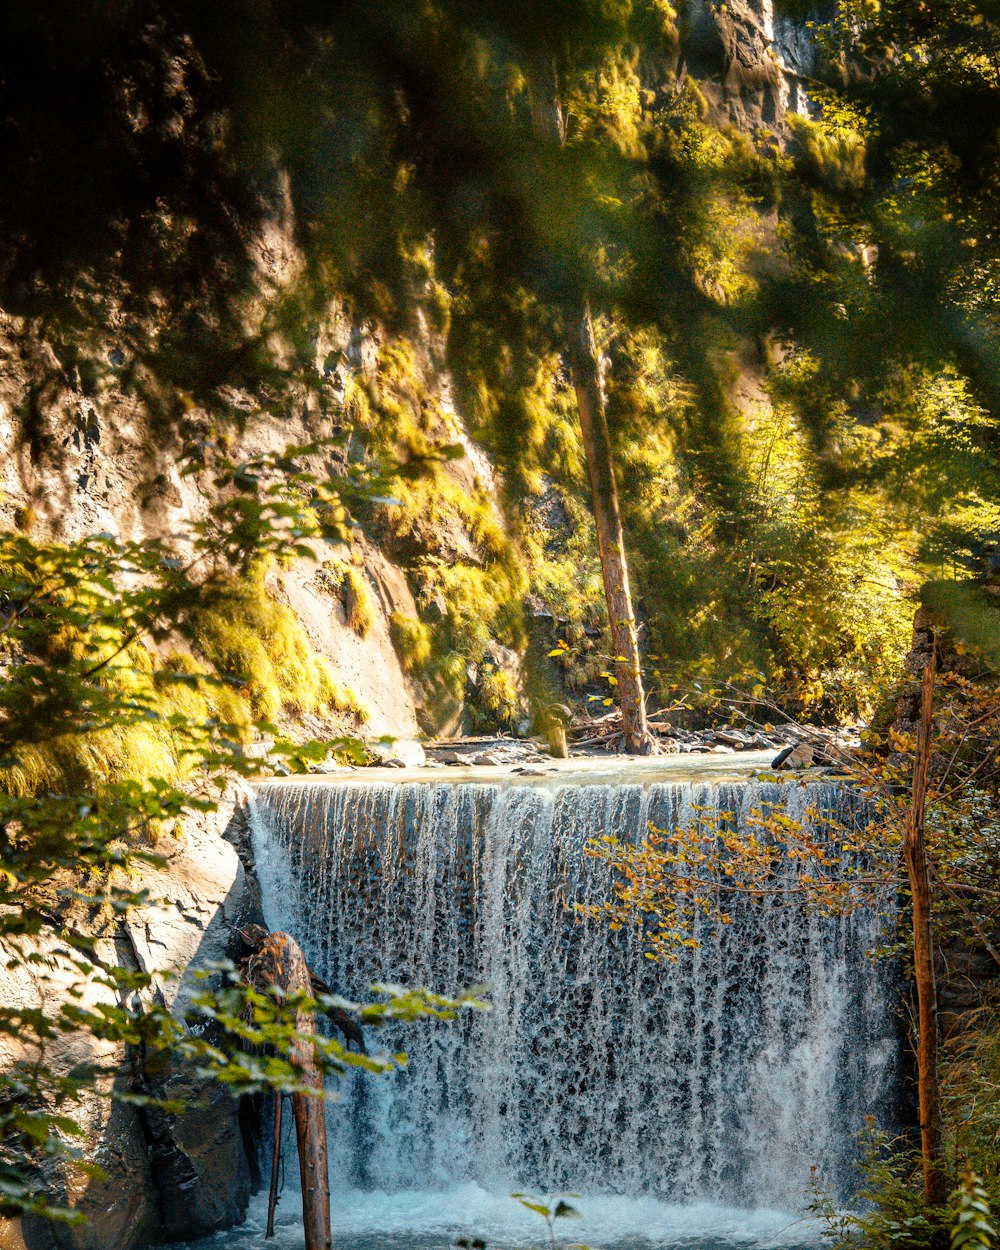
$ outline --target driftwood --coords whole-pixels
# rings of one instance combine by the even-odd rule
[[[366,1050],[363,1034],[360,1026],[357,1021],[346,1012],[336,1007],[321,1008],[326,1016],[343,1034],[349,1051],[351,1041],[355,1042],[360,1053],[365,1054]],[[332,995],[332,991],[328,984],[315,973],[310,970],[310,977],[313,996]]]
[[[302,1035],[293,1046],[290,1057],[308,1091],[292,1094],[291,1099],[296,1131],[300,1167],[305,1250],[331,1250],[331,1228],[325,1105],[322,1097],[323,1079],[310,1036],[315,1034],[315,1018],[311,1012],[297,1010],[295,1021],[296,1032]],[[313,980],[301,949],[288,933],[267,934],[247,964],[247,980],[259,988],[273,986],[287,993],[312,994]],[[277,1165],[272,1160],[271,1191],[269,1206],[268,1235],[273,1235],[273,1214],[276,1203]],[[278,1094],[275,1106],[275,1142],[280,1142],[281,1098]]]
[[[362,1031],[358,1022],[346,1012],[333,1006],[322,1008],[323,1014],[342,1032],[349,1050],[351,1041],[355,1043],[360,1053],[367,1053]],[[253,953],[258,953],[270,935],[267,929],[258,924],[248,924],[238,931],[246,947]],[[328,984],[310,968],[309,975],[311,992],[314,997],[320,995],[332,996],[333,992]]]

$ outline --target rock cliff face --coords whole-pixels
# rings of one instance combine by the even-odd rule
[[[775,14],[774,0],[731,0],[723,5],[710,0],[691,0],[681,8],[683,37],[682,62],[684,69],[696,80],[717,121],[730,124],[749,133],[765,127],[780,133],[786,113],[806,111],[809,106],[803,84],[813,65],[813,48],[803,24]]]
[[[57,540],[71,541],[88,534],[109,532],[124,540],[163,539],[175,543],[191,524],[203,519],[216,498],[203,480],[180,474],[181,436],[179,423],[150,398],[157,379],[145,375],[111,340],[99,345],[84,369],[62,358],[36,327],[0,312],[0,519]],[[389,561],[363,542],[365,576],[377,609],[373,627],[363,639],[348,625],[344,604],[315,578],[319,564],[305,561],[272,575],[270,589],[276,599],[291,604],[317,652],[330,660],[336,673],[370,713],[365,732],[374,738],[387,734],[410,740],[417,736],[415,694],[400,666],[389,637],[387,620],[393,611],[414,611],[404,577]],[[336,423],[293,387],[277,403],[235,388],[226,398],[239,412],[239,438],[232,455],[242,459],[332,437]],[[330,336],[362,368],[372,345],[359,342],[355,328],[331,316]],[[184,437],[197,436],[200,420],[210,432],[208,414],[186,416]],[[163,402],[168,411],[179,401],[172,395]]]
[[[106,331],[104,341],[55,342],[42,325],[0,311],[0,522],[62,540],[105,531],[125,539],[161,538],[173,542],[217,501],[205,479],[180,472],[183,446],[220,434],[213,416],[130,354],[128,334]],[[352,629],[343,597],[321,575],[321,559],[270,574],[269,591],[294,611],[317,653],[331,661],[334,672],[369,714],[363,727],[347,713],[334,729],[359,730],[372,741],[387,735],[400,740],[399,753],[414,761],[420,731],[471,729],[459,696],[430,712],[425,691],[393,643],[392,618],[413,621],[419,614],[405,566],[412,549],[446,567],[457,559],[483,563],[468,522],[456,524],[431,510],[415,519],[408,534],[389,538],[378,523],[357,530],[352,548],[374,609],[371,627],[362,633]],[[216,395],[228,413],[225,437],[234,460],[338,436],[342,412],[358,389],[386,384],[382,352],[397,345],[378,325],[354,322],[334,295],[319,322],[271,333],[266,348],[282,381],[261,394],[234,376]],[[680,7],[679,71],[696,81],[715,121],[753,133],[772,132],[780,142],[786,113],[807,107],[801,83],[811,68],[812,51],[802,25],[774,16],[774,0],[690,0]],[[466,433],[462,412],[456,410],[440,335],[434,328],[426,291],[415,290],[407,339],[415,349],[414,376],[395,383],[415,392],[406,397],[431,441],[462,443],[467,456],[442,468],[457,494],[489,500],[502,526],[493,469]],[[262,305],[295,280],[301,268],[289,215],[280,200],[252,249]],[[360,451],[352,444],[331,454],[327,468],[341,472]],[[104,324],[128,319],[106,310]]]
[[[173,1062],[163,1070],[133,1050],[127,1054],[88,1035],[76,1034],[56,1039],[44,1057],[53,1074],[65,1073],[80,1063],[119,1064],[118,1076],[101,1079],[74,1113],[86,1134],[85,1161],[98,1165],[104,1175],[95,1180],[57,1166],[37,1178],[38,1185],[87,1216],[87,1222],[74,1228],[26,1217],[22,1226],[0,1222],[0,1248],[11,1250],[126,1250],[227,1228],[242,1220],[255,1178],[253,1141],[241,1131],[240,1105],[223,1090]],[[110,963],[140,971],[165,974],[152,991],[177,1013],[182,1013],[195,984],[193,974],[217,961],[241,955],[237,927],[260,920],[258,895],[233,846],[212,827],[194,822],[175,840],[157,847],[167,858],[163,867],[144,871],[136,884],[149,891],[150,905],[136,909],[110,931],[101,931],[95,954]],[[23,965],[6,973],[0,988],[0,999],[5,1005],[30,1006],[59,991],[61,985]],[[112,1101],[112,1091],[151,1093],[184,1104],[183,1115]],[[29,1056],[0,1043],[0,1063],[10,1065]],[[111,993],[90,985],[84,1004],[94,1006]],[[231,803],[217,815],[222,821],[233,812]]]

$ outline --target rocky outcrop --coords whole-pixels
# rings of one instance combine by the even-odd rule
[[[690,0],[682,7],[681,42],[683,68],[696,81],[715,121],[752,133],[765,129],[779,130],[787,113],[808,111],[804,82],[814,65],[815,49],[804,24],[775,13],[775,0],[729,0],[725,5],[708,0]]]
[[[118,1076],[101,1078],[72,1111],[85,1133],[84,1158],[102,1169],[100,1179],[90,1179],[75,1169],[53,1165],[37,1178],[38,1186],[86,1215],[86,1223],[71,1228],[27,1216],[21,1225],[0,1223],[0,1249],[13,1250],[129,1250],[229,1227],[243,1219],[254,1179],[253,1145],[243,1139],[238,1101],[179,1061],[169,1061],[163,1066],[132,1050],[125,1052],[88,1034],[69,1034],[53,1043],[45,1058],[53,1074],[65,1073],[78,1063],[118,1064]],[[164,866],[144,871],[138,883],[154,901],[133,910],[115,929],[100,935],[96,954],[114,964],[156,975],[153,992],[181,1016],[196,985],[194,972],[241,953],[236,927],[259,919],[258,895],[233,846],[206,822],[192,822],[176,840],[156,848],[167,856]],[[7,1005],[38,1004],[69,989],[70,973],[53,977],[24,965],[7,972],[0,986],[0,1001]],[[183,1104],[183,1114],[113,1100],[114,1092],[142,1092]],[[0,1063],[7,1067],[28,1057],[5,1040],[0,1045]],[[89,982],[84,1001],[97,1006],[111,992]]]
[[[183,444],[211,426],[209,414],[191,410],[182,420],[160,411],[150,398],[156,383],[111,340],[98,349],[88,371],[66,365],[33,327],[0,311],[0,522],[61,542],[105,531],[125,541],[164,540],[184,555],[186,535],[220,498],[204,476],[182,474],[179,465]],[[332,552],[317,550],[315,560],[301,560],[271,577],[269,590],[293,608],[316,651],[330,660],[336,677],[369,713],[363,728],[346,716],[342,723],[322,728],[412,739],[417,738],[417,693],[403,671],[390,640],[388,622],[392,612],[412,609],[404,575],[361,536],[353,546],[373,590],[374,627],[362,638],[352,629],[342,605],[326,591],[317,575]],[[262,397],[234,386],[225,393],[240,437],[231,454],[240,461],[335,437],[338,416],[293,386],[274,406],[262,404]],[[376,345],[331,312],[331,328],[320,346],[363,369]],[[336,447],[313,470],[337,473],[341,468]],[[331,400],[339,382],[330,380]]]

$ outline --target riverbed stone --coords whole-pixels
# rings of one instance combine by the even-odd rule
[[[811,767],[815,761],[815,752],[813,746],[807,743],[799,743],[783,749],[772,763],[772,768],[776,770],[784,770],[803,769]]]

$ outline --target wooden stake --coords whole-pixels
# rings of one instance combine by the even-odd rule
[[[275,1213],[278,1200],[278,1182],[281,1154],[281,1136],[284,1095],[279,1092],[275,1092],[273,1143],[267,1221],[265,1239],[270,1239],[274,1237],[274,1225]]]
[[[548,736],[549,752],[552,757],[562,759],[570,758],[565,727],[561,722],[553,721],[548,728]]]

